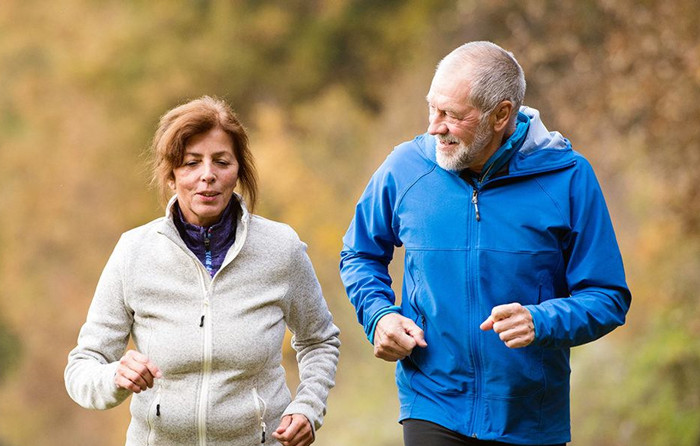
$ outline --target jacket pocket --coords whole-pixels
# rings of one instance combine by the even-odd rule
[[[544,376],[543,349],[534,345],[516,349],[510,349],[502,342],[498,336],[492,333],[486,333],[482,338],[482,346],[481,350],[483,393],[487,398],[516,398],[532,396],[544,391]]]
[[[156,434],[157,427],[159,424],[159,420],[161,416],[161,399],[163,384],[162,379],[159,379],[155,385],[155,395],[149,407],[147,416],[148,428],[147,445],[150,445],[154,443]]]
[[[402,309],[403,315],[413,320],[421,329],[425,331],[426,319],[417,302],[417,295],[419,291],[420,273],[415,267],[414,256],[416,254],[409,252],[406,254],[407,258],[406,267],[404,273],[404,288],[403,293],[408,305],[404,305]]]
[[[256,419],[259,423],[260,433],[260,443],[262,444],[266,442],[266,424],[264,420],[266,415],[267,407],[266,403],[263,398],[259,396],[256,388],[252,388],[252,396],[256,413]]]

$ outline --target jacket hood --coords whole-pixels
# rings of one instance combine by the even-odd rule
[[[571,145],[568,139],[564,138],[560,133],[555,131],[551,132],[547,129],[541,120],[539,111],[531,107],[521,106],[519,113],[528,117],[530,121],[530,126],[525,140],[519,152],[523,155],[527,155],[537,150],[550,149],[567,151],[571,149]]]
[[[510,139],[522,137],[517,130],[502,146],[520,144],[519,148],[509,161],[509,175],[522,175],[560,169],[574,163],[574,153],[569,140],[556,131],[549,131],[541,120],[539,111],[531,107],[521,106],[518,117],[518,125],[528,125],[524,140],[515,142]],[[424,157],[436,165],[436,143],[435,138],[427,133],[417,136],[415,141],[419,146]],[[500,150],[492,156],[499,156]],[[486,164],[492,163],[491,158]]]

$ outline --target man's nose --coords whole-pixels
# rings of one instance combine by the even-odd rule
[[[429,117],[428,133],[432,135],[443,134],[447,133],[448,129],[443,119],[439,115],[435,115]]]

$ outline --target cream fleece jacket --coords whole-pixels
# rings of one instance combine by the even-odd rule
[[[333,387],[339,352],[339,331],[333,322],[303,243],[289,226],[249,214],[239,196],[240,205],[235,243],[228,252],[221,268],[212,279],[201,263],[182,241],[172,220],[171,210],[175,197],[171,201],[165,216],[123,234],[103,271],[76,347],[69,353],[65,376],[67,392],[79,404],[87,408],[107,409],[121,404],[131,393],[114,385],[114,372],[131,336],[136,349],[149,357],[164,372],[153,388],[132,396],[130,421],[126,445],[251,445],[261,443],[263,428],[267,427],[265,445],[277,444],[271,435],[284,414],[299,413],[307,417],[315,430],[321,426],[329,390]],[[281,349],[286,327],[293,333],[292,344],[297,353],[300,383],[293,400],[285,381],[285,372],[281,365]]]

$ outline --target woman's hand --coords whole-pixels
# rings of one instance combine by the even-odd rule
[[[314,435],[309,421],[303,414],[291,414],[283,417],[279,426],[273,433],[272,436],[284,446],[309,446],[314,440]]]
[[[153,387],[154,379],[162,377],[162,373],[158,367],[146,356],[135,350],[128,350],[120,360],[114,377],[114,381],[117,387],[126,389],[136,393],[140,392]]]

